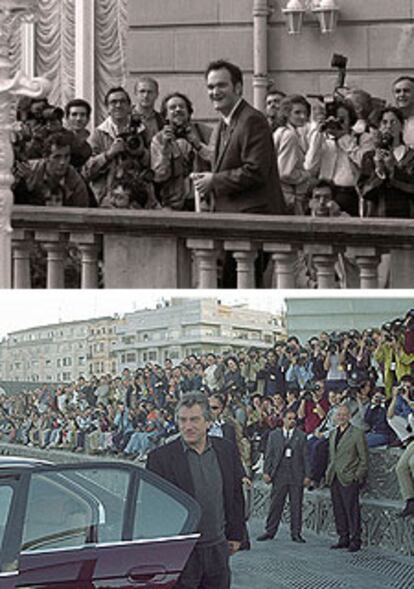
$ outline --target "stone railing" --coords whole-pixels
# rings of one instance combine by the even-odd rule
[[[298,266],[311,262],[314,273],[314,286],[318,288],[338,288],[338,265],[351,265],[356,278],[355,288],[378,288],[381,267],[386,259],[388,286],[395,288],[414,288],[413,256],[414,244],[414,220],[289,217],[234,214],[180,213],[169,211],[134,211],[16,206],[12,215],[13,237],[12,247],[13,283],[14,288],[29,288],[31,284],[29,261],[34,242],[41,243],[46,260],[47,288],[62,288],[64,284],[64,264],[69,245],[75,246],[78,252],[82,288],[97,288],[99,280],[106,288],[216,288],[220,283],[218,259],[223,259],[225,254],[233,256],[237,265],[237,288],[253,288],[255,284],[255,259],[258,249],[265,251],[270,261],[266,286],[276,288],[298,288]]]

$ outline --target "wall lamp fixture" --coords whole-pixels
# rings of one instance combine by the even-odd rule
[[[339,7],[335,0],[288,0],[286,7],[281,10],[287,16],[288,34],[300,34],[302,27],[303,17],[305,13],[310,12],[316,15],[320,24],[321,33],[325,34],[334,32],[336,28],[339,12]]]

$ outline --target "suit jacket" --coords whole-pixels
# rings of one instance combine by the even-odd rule
[[[309,477],[310,471],[310,467],[308,458],[307,439],[305,434],[300,430],[295,428],[289,445],[292,449],[292,457],[290,458],[292,466],[293,484],[302,485],[305,477]],[[271,432],[269,436],[265,454],[264,469],[264,473],[269,475],[274,482],[284,482],[278,476],[279,468],[285,452],[287,441],[284,437],[283,431],[280,427]]]
[[[236,446],[221,438],[211,437],[209,439],[212,444],[217,457],[222,476],[224,496],[225,524],[225,532],[227,540],[236,540],[241,541],[243,532],[244,512],[244,501],[241,478],[242,467]],[[147,468],[164,478],[190,495],[195,496],[194,487],[188,462],[181,438],[179,438],[151,452],[148,457]]]
[[[349,485],[357,481],[362,483],[367,474],[368,466],[368,450],[365,435],[362,430],[350,425],[339,441],[338,446],[335,447],[337,428],[331,432],[329,439],[329,462],[326,474],[326,481],[330,485],[336,475],[340,483],[345,486]]]
[[[246,101],[242,100],[232,117],[226,141],[222,147],[220,143],[220,135],[223,122],[218,123],[213,133],[211,140],[213,155],[213,187],[215,195],[215,210],[221,212],[231,212],[284,214],[284,203],[277,170],[276,156],[271,131],[267,121],[263,114],[249,105]]]

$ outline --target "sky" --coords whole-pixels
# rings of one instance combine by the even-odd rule
[[[220,299],[224,304],[233,304],[247,303],[251,308],[279,313],[283,309],[284,297],[276,291],[264,295],[258,291],[244,291],[242,296],[236,291],[225,293],[221,291],[205,291],[149,290],[59,290],[55,291],[51,290],[22,290],[6,291],[2,290],[0,294],[0,339],[11,332],[36,326],[106,316],[112,316],[116,313],[122,315],[126,313],[145,308],[155,308],[156,304],[172,297],[204,298],[208,297]]]
[[[153,290],[55,290],[0,290],[0,338],[13,331],[49,324],[107,316],[112,316],[117,313],[121,315],[143,308],[155,308],[156,304],[172,297],[204,298],[208,297],[220,299],[222,303],[234,305],[243,303],[254,309],[269,311],[277,314],[284,310],[284,302],[286,298],[295,298],[310,299],[323,296],[339,298],[343,296],[368,297],[393,297],[396,293],[381,291],[324,291],[306,291],[294,290],[290,291],[266,290],[235,291]],[[410,296],[411,291],[404,291],[403,297]]]

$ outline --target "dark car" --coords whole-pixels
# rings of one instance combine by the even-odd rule
[[[199,506],[192,498],[154,474],[134,465],[110,462],[92,462],[80,464],[59,465],[28,459],[0,457],[0,588],[51,589],[125,589],[132,587],[150,589],[171,589],[175,584],[198,538],[196,531],[200,516]]]

